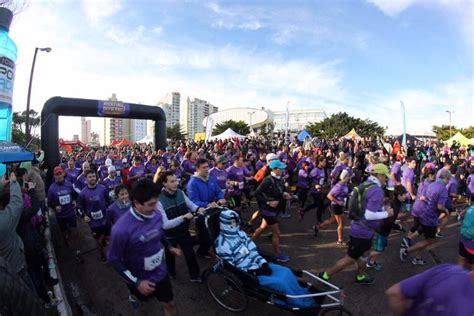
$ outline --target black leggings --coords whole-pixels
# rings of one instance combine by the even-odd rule
[[[302,188],[298,187],[297,190],[298,199],[300,203],[300,208],[304,208],[305,205],[307,200],[309,189],[310,188]]]
[[[307,206],[303,209],[302,210],[303,212],[307,212],[314,208],[316,208],[317,216],[317,220],[318,222],[322,222],[322,216],[324,212],[325,205],[324,204],[324,195],[320,192],[311,192],[311,195],[313,199],[313,203]]]

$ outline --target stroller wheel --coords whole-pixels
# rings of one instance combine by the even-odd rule
[[[208,290],[212,297],[219,305],[228,310],[234,312],[240,312],[246,309],[248,302],[248,297],[240,282],[233,274],[226,271],[213,271],[211,268],[206,275],[205,282]]]

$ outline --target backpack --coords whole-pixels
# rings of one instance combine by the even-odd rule
[[[369,181],[367,181],[354,188],[350,196],[348,204],[349,212],[349,218],[353,220],[358,220],[363,218],[365,210],[363,210],[363,199],[365,191],[376,184]]]
[[[462,226],[461,227],[461,234],[466,238],[472,241],[474,241],[474,205],[469,207],[465,214]]]

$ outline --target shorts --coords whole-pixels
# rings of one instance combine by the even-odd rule
[[[99,238],[103,236],[108,237],[106,236],[110,236],[111,228],[108,226],[101,226],[97,227],[91,228],[94,238],[98,239]]]
[[[376,236],[374,246],[374,251],[381,253],[384,252],[384,251],[388,244],[388,236],[383,236],[377,233]]]
[[[344,212],[344,207],[340,205],[332,204],[331,205],[331,211],[333,215],[342,215]]]
[[[365,239],[357,238],[350,236],[350,238],[347,253],[349,257],[355,260],[357,260],[361,257],[362,257],[365,252],[370,250],[372,246],[372,238],[370,239]]]
[[[151,297],[155,297],[158,301],[166,303],[173,301],[173,293],[170,279],[167,274],[166,277],[156,284],[154,292],[148,296],[142,295],[134,285],[127,285],[131,295],[141,301],[144,302],[148,301]]]
[[[421,224],[421,227],[418,231],[420,235],[423,234],[426,240],[427,239],[434,239],[436,236],[437,230],[437,226],[429,226]]]
[[[68,231],[72,228],[76,228],[77,226],[77,221],[75,213],[74,216],[69,217],[65,218],[56,218],[58,225],[61,231],[64,232]]]
[[[460,240],[459,245],[459,256],[460,256],[466,259],[469,264],[474,264],[474,254],[473,254],[469,252],[468,251],[462,242]]]
[[[268,225],[272,225],[280,223],[279,222],[277,216],[262,216],[262,217]]]

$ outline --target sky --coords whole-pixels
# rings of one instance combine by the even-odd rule
[[[40,112],[44,103],[53,96],[73,97],[105,100],[115,93],[120,101],[155,105],[167,92],[176,91],[184,95],[207,100],[221,109],[245,106],[283,110],[289,100],[289,109],[324,109],[328,115],[342,111],[363,119],[368,118],[387,128],[390,134],[400,133],[403,129],[400,101],[405,103],[408,133],[430,133],[432,125],[449,124],[448,110],[452,111],[452,125],[464,127],[474,124],[474,0],[416,0],[220,1],[94,0],[30,0],[15,16],[9,33],[18,45],[18,54],[13,106],[15,111],[25,110],[30,70],[35,47],[52,47],[51,53],[40,52],[37,58],[31,100],[32,108]],[[71,139],[74,134],[80,134],[80,118],[60,117],[60,137]],[[93,130],[98,130],[99,123],[97,118],[93,124]]]

